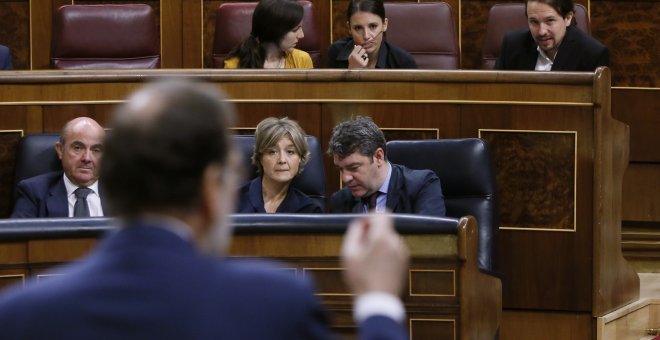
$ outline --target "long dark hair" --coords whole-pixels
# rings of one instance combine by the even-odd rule
[[[269,43],[279,44],[286,34],[295,28],[302,21],[304,12],[302,5],[296,0],[260,0],[256,7],[252,17],[252,30],[250,34],[246,39],[229,53],[226,59],[237,57],[239,58],[239,68],[262,68],[266,57],[266,51],[262,44]]]
[[[382,0],[351,0],[349,3],[347,13],[347,21],[349,21],[353,14],[357,12],[366,12],[374,14],[380,17],[383,22],[385,19],[385,13],[384,4]]]

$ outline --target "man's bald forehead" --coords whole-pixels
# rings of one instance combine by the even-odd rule
[[[60,133],[60,138],[61,142],[65,141],[66,137],[73,132],[74,129],[89,129],[96,130],[99,134],[104,135],[105,131],[94,119],[87,117],[79,117],[71,120],[66,123],[63,127]]]
[[[63,131],[66,131],[76,126],[85,125],[89,125],[95,127],[100,127],[100,125],[94,120],[88,117],[79,117],[71,120],[66,123],[63,128]]]

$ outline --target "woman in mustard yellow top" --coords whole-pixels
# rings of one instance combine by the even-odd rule
[[[245,39],[242,43],[231,51],[224,62],[224,68],[312,68],[313,66],[311,58],[308,53],[295,48],[299,40],[304,37],[302,22],[304,11],[302,6],[295,0],[261,0],[257,5],[252,17],[252,30],[249,37]]]

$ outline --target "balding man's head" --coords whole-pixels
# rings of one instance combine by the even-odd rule
[[[131,217],[147,213],[191,210],[199,206],[202,189],[202,178],[207,168],[212,165],[222,167],[227,161],[230,141],[227,128],[233,117],[233,108],[216,89],[209,85],[199,84],[181,80],[169,80],[148,85],[130,96],[128,102],[118,108],[113,119],[112,130],[105,143],[106,148],[101,173],[107,188],[107,197],[114,214]]]
[[[68,179],[78,186],[88,186],[96,182],[99,176],[99,168],[98,164],[103,154],[103,147],[102,143],[105,136],[105,130],[94,120],[87,117],[80,117],[72,120],[65,124],[60,135],[60,140],[56,145],[56,149],[58,156],[61,160],[63,169]]]

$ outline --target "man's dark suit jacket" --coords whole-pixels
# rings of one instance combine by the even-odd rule
[[[0,45],[0,70],[12,70],[13,68],[12,60],[9,48],[5,47],[7,46]]]
[[[314,295],[312,283],[264,262],[215,258],[199,253],[191,243],[154,222],[137,222],[121,228],[105,239],[86,259],[58,271],[62,275],[40,282],[30,282],[27,287],[10,290],[0,298],[0,327],[3,339],[267,339],[325,339],[330,337],[324,311]],[[362,339],[408,339],[402,326],[387,317],[370,317],[361,326]]]
[[[609,63],[609,53],[607,48],[599,42],[586,34],[576,27],[569,26],[557,53],[552,68],[553,71],[576,71],[593,72],[598,66],[607,66]],[[504,37],[500,53],[495,65],[495,69],[500,70],[534,70],[538,57],[537,44],[534,40],[529,29],[521,30],[507,33]]]
[[[262,190],[262,178],[260,175],[244,185],[240,191],[238,213],[266,213],[264,205]],[[323,209],[313,200],[298,189],[289,186],[289,190],[286,197],[281,203],[276,212],[279,213],[322,213]]]
[[[413,170],[401,165],[392,164],[392,172],[388,188],[386,203],[386,207],[394,213],[404,213],[437,216],[446,216],[445,205],[439,178],[431,170]],[[364,213],[364,204],[362,200],[353,196],[349,188],[346,187],[332,195],[332,205],[331,212],[336,213]]]
[[[20,181],[17,186],[15,206],[10,218],[16,218],[58,217],[69,217],[67,194],[62,171],[55,171],[33,177]],[[107,211],[104,204],[103,191],[99,184],[99,193],[104,213]]]

